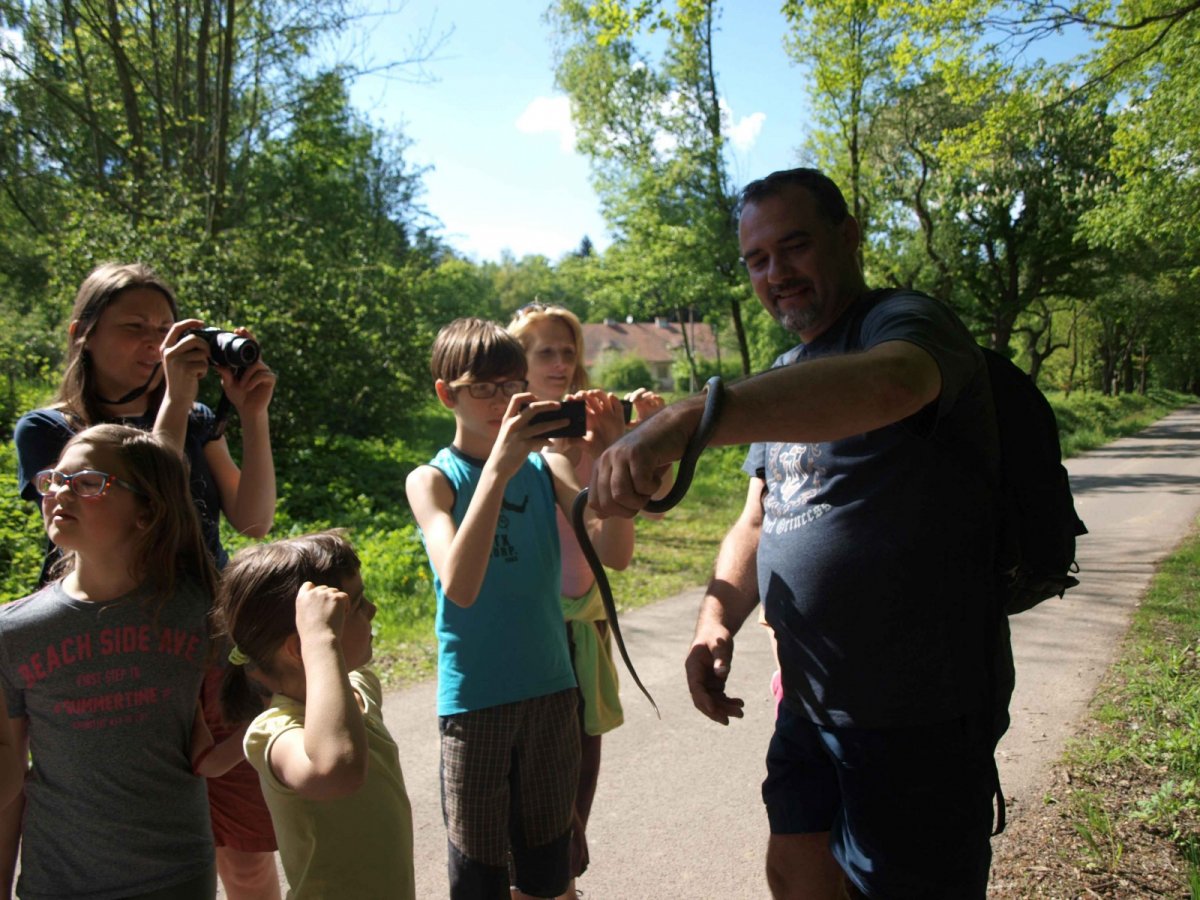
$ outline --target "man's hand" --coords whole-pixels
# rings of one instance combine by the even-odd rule
[[[627,518],[634,516],[649,502],[660,488],[671,463],[680,459],[699,422],[704,403],[701,396],[698,403],[694,397],[671,405],[629,432],[600,456],[593,470],[589,493],[589,505],[602,517],[615,515]]]
[[[689,690],[695,707],[710,719],[727,726],[730,718],[743,718],[744,700],[730,697],[724,691],[730,670],[733,651],[733,636],[726,629],[711,625],[704,633],[698,631],[684,664]]]

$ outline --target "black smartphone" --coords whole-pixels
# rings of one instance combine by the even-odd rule
[[[543,433],[540,437],[550,438],[555,437],[583,437],[586,432],[586,403],[582,400],[569,400],[562,403],[560,408],[539,413],[532,417],[529,424],[536,424],[559,420],[565,418],[569,420],[564,426],[549,432]]]
[[[621,399],[621,403],[623,411],[624,422],[628,425],[632,421],[633,407],[633,402],[627,399]]]

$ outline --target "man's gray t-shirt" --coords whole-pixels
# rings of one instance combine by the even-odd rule
[[[986,707],[990,697],[986,665],[995,625],[990,610],[995,525],[992,513],[996,466],[994,414],[982,355],[962,323],[943,305],[923,295],[903,293],[880,302],[882,295],[865,296],[818,338],[781,356],[776,365],[805,364],[803,360],[862,351],[886,341],[904,340],[926,349],[938,364],[943,384],[939,400],[908,419],[865,434],[819,443],[758,443],[751,446],[744,470],[765,480],[764,516],[757,556],[759,588],[766,616],[777,637],[787,703],[805,717],[824,725],[880,728],[938,722]]]
[[[188,583],[163,605],[155,623],[140,598],[128,597],[102,604],[73,599],[56,582],[34,595],[0,607],[0,677],[11,718],[27,718],[32,764],[26,782],[18,895],[22,898],[120,898],[169,887],[201,875],[214,861],[205,781],[190,772],[190,738],[207,652],[207,596]]]

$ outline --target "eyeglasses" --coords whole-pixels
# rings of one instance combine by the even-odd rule
[[[56,470],[49,469],[40,471],[34,476],[33,487],[42,496],[48,495],[52,489],[67,486],[80,498],[93,499],[104,496],[112,485],[118,485],[140,496],[145,496],[144,492],[134,485],[113,475],[96,470],[81,470],[70,475]]]
[[[449,385],[454,389],[465,388],[471,397],[477,399],[490,399],[494,397],[498,390],[504,397],[509,398],[526,390],[528,386],[528,380],[509,380],[501,382],[492,382],[488,381],[476,382],[460,382]]]

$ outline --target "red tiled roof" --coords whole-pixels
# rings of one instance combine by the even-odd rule
[[[648,362],[669,362],[683,357],[683,339],[679,323],[669,322],[662,324],[651,323],[584,323],[585,365],[590,366],[606,351],[634,355]],[[687,323],[686,327],[688,340],[696,357],[713,359],[717,357],[716,344],[711,326],[706,323]]]

